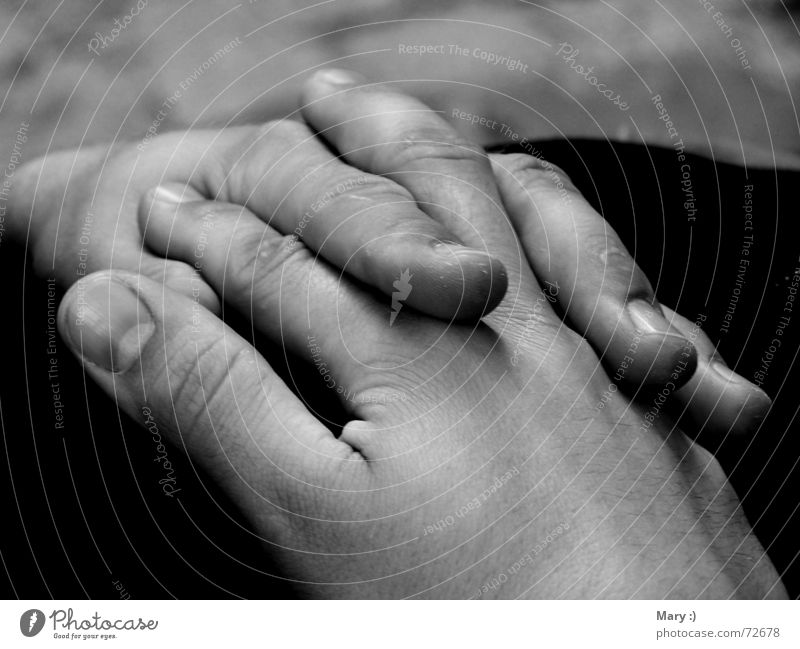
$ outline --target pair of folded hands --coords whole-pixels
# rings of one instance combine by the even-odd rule
[[[714,439],[755,430],[770,404],[765,394],[727,368],[697,323],[657,304],[650,284],[614,233],[557,168],[531,155],[487,155],[419,101],[341,70],[319,72],[306,84],[299,121],[159,135],[142,147],[123,145],[52,154],[19,170],[12,199],[10,229],[30,244],[36,269],[71,287],[60,308],[59,331],[92,376],[136,421],[147,415],[223,485],[243,510],[288,579],[310,595],[408,597],[765,597],[785,595],[778,576],[752,532],[716,460],[681,431]],[[254,330],[315,367],[341,399],[350,419],[336,438],[252,346],[217,317],[224,303],[249,317]]]

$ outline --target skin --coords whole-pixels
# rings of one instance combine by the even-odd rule
[[[145,244],[156,253],[148,273],[159,281],[118,270],[95,274],[67,292],[60,312],[60,331],[72,349],[86,361],[87,372],[137,419],[145,407],[238,501],[289,577],[298,581],[310,596],[410,597],[767,597],[785,595],[773,568],[741,514],[735,495],[711,455],[690,443],[656,402],[634,404],[612,385],[589,343],[558,319],[541,284],[553,280],[561,289],[555,299],[598,349],[614,348],[608,306],[600,319],[585,305],[576,312],[581,274],[567,262],[534,276],[536,228],[520,229],[539,212],[540,227],[556,223],[552,191],[538,164],[514,158],[489,161],[473,152],[465,159],[452,152],[464,150],[429,114],[400,138],[373,116],[422,111],[381,90],[359,128],[335,132],[343,105],[324,111],[334,125],[314,124],[360,173],[386,174],[393,167],[405,202],[429,207],[410,216],[414,227],[448,227],[465,243],[484,241],[491,254],[489,276],[505,276],[507,284],[493,312],[474,320],[497,300],[490,281],[470,314],[452,307],[458,323],[404,309],[389,327],[389,305],[315,255],[337,264],[337,252],[323,253],[326,236],[290,246],[285,223],[299,223],[298,211],[285,179],[265,181],[264,155],[232,159],[219,152],[220,134],[164,141],[162,167],[148,163],[143,169],[128,154],[101,164],[80,159],[82,173],[111,176],[94,186],[120,217],[113,230],[128,232],[130,205],[139,213]],[[312,362],[315,355],[324,359],[352,417],[337,440],[311,414],[250,345],[213,315],[215,292],[252,317],[254,328]],[[203,196],[236,200],[215,202],[210,239],[199,270],[208,290],[201,308],[190,296],[198,284],[188,250],[196,249],[208,205]],[[441,203],[411,179],[438,172],[475,193],[461,205],[447,182]],[[32,243],[68,265],[75,250],[50,231]],[[659,319],[661,310],[649,316],[661,338],[652,359],[661,359],[660,351],[673,337],[694,359],[696,352]],[[282,208],[269,202],[284,181],[282,197],[295,207],[272,228],[263,219]],[[598,215],[574,220],[573,247],[588,233],[597,235]],[[131,263],[135,254],[113,237],[107,266]],[[267,126],[257,131],[264,136],[281,128],[277,151],[299,136],[297,126]],[[367,220],[336,242],[362,251]],[[167,266],[189,269],[183,295],[173,290]],[[413,261],[415,248],[399,246],[393,272]],[[218,163],[198,172],[197,152],[215,151]],[[331,224],[331,236],[353,205],[316,222]],[[48,232],[46,219],[31,206],[34,233]],[[609,293],[618,313],[629,313],[616,285]],[[347,194],[349,199],[387,202],[381,187],[376,195]],[[414,288],[439,275],[423,267]],[[469,227],[447,224],[444,214],[459,214]],[[136,190],[120,199],[121,176]],[[489,204],[507,210],[507,220],[487,212]],[[53,180],[40,167],[26,178]],[[364,97],[351,95],[350,118]],[[383,151],[366,158],[359,157],[365,146]],[[501,573],[507,578],[498,587],[488,588]],[[612,247],[619,263],[630,260]]]
[[[350,419],[337,439],[321,424],[247,341],[195,302],[143,276],[116,271],[98,273],[72,287],[59,310],[59,331],[85,364],[87,373],[132,417],[152,416],[173,442],[181,444],[237,502],[288,579],[311,597],[756,598],[785,596],[778,576],[745,520],[734,493],[715,459],[683,434],[655,402],[636,405],[616,390],[599,406],[611,383],[592,347],[560,321],[529,269],[493,312],[474,325],[452,324],[406,309],[389,325],[390,306],[301,247],[285,256],[284,239],[276,231],[263,233],[250,294],[254,326],[305,359],[323,358],[334,385],[345,388]],[[218,210],[215,229],[223,238],[243,219],[240,207]],[[205,269],[220,281],[241,262],[220,254],[221,265]]]
[[[221,285],[202,273],[193,221],[211,220],[220,205],[232,202],[287,237],[300,236],[304,246],[353,277],[390,296],[403,270],[414,276],[414,288],[403,304],[447,321],[473,322],[493,309],[530,266],[571,327],[589,340],[611,375],[621,376],[621,388],[632,394],[674,383],[671,408],[684,415],[685,430],[714,444],[728,436],[748,434],[758,427],[771,403],[765,393],[727,369],[702,331],[681,325],[657,303],[650,284],[604,219],[578,194],[563,171],[530,155],[486,156],[480,148],[458,136],[453,128],[415,99],[338,69],[314,75],[305,86],[300,113],[307,123],[285,121],[214,131],[181,132],[155,136],[144,153],[127,144],[56,153],[23,166],[18,172],[7,218],[10,234],[29,244],[37,272],[56,277],[65,288],[95,270],[118,269],[141,273],[219,313]],[[261,224],[236,237],[258,239],[266,228]],[[242,306],[242,292],[222,296]],[[632,342],[636,341],[636,364],[627,361]]]

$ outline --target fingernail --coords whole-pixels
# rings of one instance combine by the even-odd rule
[[[748,398],[751,403],[751,407],[761,408],[767,410],[772,403],[772,400],[766,392],[756,385],[748,380],[740,374],[739,375],[721,361],[715,359],[711,361],[711,368],[717,376],[727,383],[732,383],[749,388],[749,394]]]
[[[627,306],[627,311],[637,330],[644,334],[656,334],[668,336],[683,340],[688,344],[685,337],[673,328],[656,307],[653,306],[644,300],[638,299],[630,302]]]
[[[753,392],[755,396],[763,395],[763,398],[771,401],[766,393],[761,389],[753,384],[744,377],[736,373],[721,361],[714,359],[710,364],[713,371],[723,380],[728,383],[735,383],[749,387]]]
[[[747,403],[742,405],[749,413],[752,420],[749,424],[756,425],[764,418],[772,403],[771,399],[764,390],[750,382],[744,377],[736,373],[719,360],[713,359],[710,364],[711,370],[727,384],[732,384],[749,389],[746,398]]]
[[[737,383],[744,382],[748,382],[744,378],[734,372],[723,363],[717,360],[713,360],[710,364],[713,371],[720,377],[727,382],[733,382]]]
[[[122,372],[130,368],[139,357],[141,348],[153,334],[156,327],[149,311],[129,286],[105,277],[105,281],[98,279],[89,281],[85,286],[77,285],[65,312],[66,339],[78,355],[88,362],[111,372]]]
[[[164,186],[157,186],[154,191],[153,197],[155,201],[160,201],[172,204],[177,204],[185,202],[189,200],[186,196],[178,193]]]
[[[313,77],[314,81],[330,86],[344,87],[358,85],[363,83],[367,80],[363,75],[347,70],[335,68],[329,68],[317,72]]]

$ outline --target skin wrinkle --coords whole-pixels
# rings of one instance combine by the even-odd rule
[[[409,596],[419,592],[460,593],[466,583],[459,574],[494,566],[501,571],[548,529],[541,524],[559,524],[582,508],[583,538],[600,539],[594,552],[609,552],[610,559],[596,566],[585,564],[594,555],[582,553],[579,573],[574,566],[553,571],[562,579],[571,577],[586,596],[617,587],[620,568],[627,584],[644,585],[648,595],[665,588],[721,588],[724,579],[707,575],[719,571],[721,550],[710,545],[706,520],[693,529],[698,510],[687,494],[703,487],[688,480],[670,436],[667,417],[656,417],[647,436],[634,427],[643,413],[628,410],[628,398],[615,392],[606,409],[594,408],[609,379],[588,341],[561,323],[529,271],[520,276],[520,291],[507,295],[505,305],[481,327],[455,326],[404,310],[393,327],[388,327],[389,296],[362,292],[356,283],[340,282],[337,269],[319,265],[316,278],[305,264],[296,265],[293,272],[309,290],[284,296],[246,280],[243,269],[259,255],[253,238],[231,263],[221,258],[206,271],[216,276],[231,271],[243,294],[231,296],[258,331],[276,327],[275,318],[291,314],[294,330],[279,328],[301,348],[314,334],[337,382],[358,396],[374,380],[381,394],[391,389],[411,392],[413,401],[381,404],[364,415],[382,417],[353,429],[364,458],[381,461],[338,463],[322,444],[352,452],[348,446],[332,439],[261,361],[257,383],[246,363],[237,362],[226,383],[211,384],[211,404],[220,411],[214,422],[221,438],[234,435],[233,449],[248,448],[248,435],[260,432],[272,463],[218,464],[210,467],[226,485],[272,484],[265,476],[282,475],[293,510],[282,514],[297,520],[289,545],[326,553],[312,558],[286,550],[282,560],[288,573],[340,584],[310,590],[316,594]],[[424,526],[463,506],[465,480],[472,485],[508,470],[517,460],[526,466],[460,525],[423,537]],[[196,306],[188,297],[176,295],[157,316],[170,324],[169,335],[181,335],[179,323]],[[217,348],[216,354],[241,359],[250,346],[201,309],[200,320],[220,328],[229,347]],[[264,380],[287,397],[271,402],[275,418],[248,406]],[[252,211],[220,212],[217,236],[224,242],[239,217],[262,229],[264,224]],[[672,582],[647,583],[654,563],[651,552],[667,552],[676,545],[688,555],[672,553],[665,565]],[[139,183],[150,181],[158,169],[131,175],[124,158],[113,166],[137,196],[147,194]],[[294,432],[304,444],[284,444],[269,433],[277,419],[297,423]],[[561,593],[552,578],[528,593],[522,577],[500,595]],[[250,520],[266,524],[265,536],[276,533],[270,518],[252,498],[242,503]],[[141,299],[163,298],[163,287],[141,277]],[[582,540],[582,536],[566,534],[553,557],[561,557]],[[377,359],[398,359],[405,370],[365,367]],[[191,385],[196,367],[176,367],[174,379]],[[687,559],[698,559],[703,568],[679,584]],[[544,299],[535,327],[525,329],[536,297]],[[509,230],[508,258],[527,252]],[[241,411],[232,409],[225,396],[229,389],[247,402]],[[153,373],[151,390],[168,395],[163,376]],[[86,370],[107,389],[108,377],[95,365]],[[523,341],[519,363],[511,364],[510,355],[517,341]],[[644,448],[623,448],[638,436],[649,441]],[[156,250],[166,233],[153,231],[149,241]],[[615,463],[614,449],[621,447],[631,458]],[[285,472],[299,470],[314,478],[306,482]],[[644,548],[645,552],[627,567],[628,555]],[[613,431],[621,415],[631,427]],[[394,548],[386,557],[373,556],[378,548]],[[328,516],[340,517],[349,523],[316,520]],[[304,302],[280,300],[305,293]],[[215,351],[210,344],[205,350],[210,364]],[[343,302],[348,291],[358,296],[350,303]],[[439,205],[450,194],[427,202]],[[196,239],[196,228],[181,235]],[[503,202],[511,210],[518,209],[513,200]],[[171,339],[177,351],[185,341]],[[424,384],[424,398],[414,394]],[[370,556],[353,556],[354,549]]]

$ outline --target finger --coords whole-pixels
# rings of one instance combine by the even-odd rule
[[[134,220],[120,215],[113,232],[113,243],[108,242],[103,227],[97,227],[94,214],[90,209],[84,215],[79,230],[64,206],[79,201],[75,194],[86,190],[88,168],[100,153],[97,147],[88,150],[60,152],[27,164],[18,175],[10,201],[12,217],[8,220],[11,235],[17,237],[23,234],[23,225],[28,234],[24,237],[31,248],[38,273],[56,277],[65,287],[88,273],[113,267],[142,273],[184,295],[191,296],[208,309],[218,313],[219,304],[214,292],[190,266],[176,261],[156,258],[141,249],[141,239]]]
[[[255,349],[207,310],[145,277],[120,271],[102,271],[80,281],[67,292],[59,309],[58,328],[68,346],[84,363],[85,371],[135,420],[164,432],[225,485],[258,520],[283,517],[289,499],[286,494],[296,492],[299,483],[316,484],[327,475],[354,470],[353,449],[337,439],[311,416]],[[171,483],[170,497],[179,497],[180,485]]]
[[[386,176],[405,187],[424,211],[467,245],[490,252],[501,260],[512,278],[519,279],[523,269],[515,236],[503,211],[487,155],[478,145],[458,135],[457,131],[441,117],[415,98],[377,85],[367,85],[362,77],[342,70],[324,70],[314,75],[305,85],[302,100],[304,117],[350,163],[369,172]]]
[[[396,339],[386,331],[393,318],[391,299],[380,303],[340,274],[323,260],[317,258],[296,238],[279,234],[244,207],[218,201],[175,201],[175,191],[158,188],[140,206],[140,220],[148,222],[144,232],[146,245],[158,254],[193,265],[214,289],[222,301],[242,313],[260,333],[285,350],[317,366],[327,385],[343,396],[347,409],[365,418],[366,413],[359,393],[382,372],[392,374],[385,357]],[[414,317],[401,307],[393,315],[402,322]],[[392,376],[381,383],[392,384]],[[438,329],[430,327],[432,338]],[[419,334],[421,342],[427,335]]]
[[[90,166],[98,151],[97,147],[86,147],[79,150],[50,152],[43,157],[27,162],[16,170],[12,176],[5,179],[11,184],[6,186],[7,211],[8,215],[3,224],[12,238],[23,244],[34,247],[49,234],[48,230],[56,230],[60,225],[64,205],[69,203],[75,193],[75,187],[69,184],[76,179],[84,180],[84,171]],[[49,254],[54,255],[53,244],[50,241]]]
[[[146,275],[152,279],[162,282],[173,291],[191,298],[216,315],[221,312],[221,305],[216,293],[202,277],[193,259],[188,263],[167,258],[159,251],[156,256],[144,251],[141,256],[137,272]],[[181,193],[172,197],[176,200],[204,200],[203,196],[193,188],[187,185],[173,185],[180,188]],[[147,229],[150,217],[149,211],[142,213],[140,205],[139,222],[140,229],[143,234]]]
[[[185,176],[204,196],[246,206],[279,232],[288,235],[293,233],[328,261],[389,296],[395,291],[394,284],[405,271],[416,278],[415,288],[407,298],[407,305],[437,317],[475,320],[495,307],[505,294],[506,278],[502,264],[484,251],[463,247],[449,230],[428,218],[418,207],[408,191],[390,180],[356,170],[335,157],[304,124],[286,120],[227,134],[205,144],[199,137],[194,148],[176,146],[186,157],[196,157],[203,146],[208,147],[195,172]],[[157,181],[164,186],[176,173],[172,173]]]
[[[665,314],[674,326],[692,341],[698,352],[698,363],[697,370],[688,383],[674,394],[681,415],[680,424],[684,431],[695,437],[705,445],[714,446],[724,441],[727,435],[742,436],[754,433],[768,413],[772,402],[766,393],[743,377],[729,369],[711,341],[702,330],[699,322],[693,323],[666,306],[662,306]]]
[[[678,387],[690,379],[695,369],[697,353],[685,336],[666,319],[647,279],[610,226],[575,189],[561,170],[533,156],[522,154],[491,156],[504,203],[536,275],[540,280],[549,284],[571,325],[591,342],[611,375],[633,385],[662,385],[671,381]]]
[[[420,211],[411,195],[396,183],[355,169],[335,158],[307,127],[292,121],[274,125],[259,151],[259,157],[272,162],[245,203],[255,212],[270,214],[269,225],[285,234],[295,233],[311,248],[333,264],[389,295],[394,292],[394,283],[403,271],[415,277],[415,289],[407,298],[407,304],[441,318],[476,319],[496,306],[503,296],[506,286],[505,272],[501,263],[484,252],[446,243],[455,241],[452,233]],[[248,156],[241,164],[252,165]]]
[[[171,290],[194,300],[214,314],[219,314],[221,310],[220,302],[215,292],[204,280],[198,270],[186,263],[145,253],[141,257],[138,267],[138,272],[145,275],[157,282],[162,283]]]
[[[368,84],[362,76],[343,70],[331,69],[318,72],[304,85],[302,100],[303,115],[349,162],[370,172],[389,176],[407,188],[425,211],[464,241],[476,247],[502,248],[512,242],[513,235],[503,215],[487,155],[478,145],[458,135],[457,131],[440,116],[414,97],[374,84]]]

